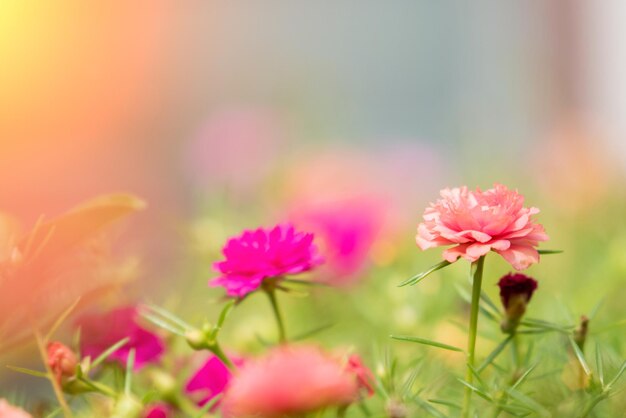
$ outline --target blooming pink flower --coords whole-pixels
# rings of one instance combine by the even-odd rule
[[[297,232],[292,224],[278,225],[271,229],[260,228],[255,230],[246,230],[240,236],[229,239],[223,250],[225,260],[214,264],[215,269],[222,274],[208,283],[212,286],[224,286],[229,296],[240,298],[259,288],[264,279],[272,277],[277,278],[285,275],[301,273],[310,270],[322,262],[313,243],[313,234],[301,232]]]
[[[298,347],[284,346],[273,349],[265,356],[255,361],[248,361],[232,380],[224,398],[222,407],[225,417],[247,417],[270,418],[298,416],[327,407],[348,405],[357,399],[359,389],[356,378],[336,359],[313,347],[302,346]]]
[[[77,356],[70,348],[59,342],[50,342],[47,347],[47,361],[50,368],[54,375],[57,382],[61,383],[63,377],[69,377],[74,376],[78,362]]]
[[[326,202],[301,203],[292,210],[291,217],[297,225],[303,225],[315,232],[316,237],[320,238],[322,243],[320,251],[324,258],[327,271],[328,282],[339,285],[351,283],[368,261],[370,251],[377,239],[384,223],[385,209],[377,199],[366,197],[357,197],[333,200]]]
[[[231,370],[215,355],[211,355],[203,365],[198,369],[187,383],[185,387],[185,393],[197,402],[198,406],[203,406],[213,398],[223,393],[231,380],[232,374]],[[235,365],[239,366],[243,364],[243,360],[238,358],[230,358]]]
[[[4,399],[0,399],[0,418],[32,418],[32,416],[23,410],[17,407],[11,405]]]
[[[108,359],[125,365],[131,349],[135,349],[135,369],[139,369],[149,363],[158,361],[163,353],[165,345],[161,337],[141,326],[138,321],[138,314],[135,307],[124,307],[116,309],[104,314],[93,314],[82,317],[77,324],[81,329],[81,351],[83,355],[95,358],[117,342],[127,337],[129,338],[129,342],[111,354]]]
[[[173,412],[171,407],[164,403],[156,403],[148,406],[143,414],[143,418],[168,418],[173,416]]]
[[[531,217],[540,211],[533,207],[524,207],[524,197],[517,192],[499,184],[495,184],[492,189],[471,191],[465,187],[442,190],[440,199],[425,210],[423,217],[424,221],[418,225],[417,244],[422,250],[438,246],[455,245],[443,252],[443,258],[451,263],[461,257],[473,262],[492,250],[499,254],[517,270],[522,270],[539,261],[539,255],[536,247],[540,241],[547,241],[548,237],[542,225],[535,223]]]

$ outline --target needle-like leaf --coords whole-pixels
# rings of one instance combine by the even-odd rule
[[[402,336],[390,335],[391,338],[401,341],[405,341],[412,342],[420,344],[432,346],[443,349],[459,352],[463,352],[464,350],[460,348],[446,344],[431,340],[418,337],[406,336]]]
[[[398,285],[398,287],[408,286],[409,285],[411,286],[416,284],[425,278],[432,273],[449,265],[453,263],[447,262],[449,261],[444,260],[432,266],[428,269],[410,278]]]

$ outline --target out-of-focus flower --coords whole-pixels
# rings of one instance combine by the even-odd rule
[[[57,382],[61,383],[63,377],[70,377],[74,376],[78,362],[76,354],[67,346],[59,342],[50,342],[47,347],[47,361],[49,366],[57,381]]]
[[[314,203],[303,203],[293,209],[290,216],[296,224],[314,232],[316,237],[321,241],[320,251],[324,257],[325,265],[322,274],[325,280],[333,284],[339,285],[352,283],[369,259],[371,249],[379,235],[385,216],[385,210],[382,204],[376,199],[364,197],[356,197],[333,201]]]
[[[164,343],[160,336],[143,327],[138,321],[139,317],[135,307],[121,307],[103,314],[93,314],[85,315],[76,322],[81,329],[81,351],[83,356],[89,356],[93,359],[124,338],[129,338],[129,342],[111,354],[108,359],[125,365],[131,349],[135,349],[135,369],[138,369],[150,363],[157,362],[164,352]]]
[[[201,367],[194,373],[185,386],[185,393],[191,398],[200,406],[204,405],[215,397],[223,393],[228,385],[232,377],[232,372],[217,356],[211,355]],[[243,360],[239,358],[230,358],[235,365],[240,366],[243,364]]]
[[[214,187],[222,191],[225,185],[229,192],[241,195],[252,191],[259,182],[267,176],[284,137],[283,129],[276,114],[266,109],[244,108],[231,108],[217,111],[208,118],[198,133],[187,146],[185,164],[191,175],[193,182],[202,187]]]
[[[0,399],[0,418],[32,418],[32,416],[20,408],[11,405],[4,399]]]
[[[146,203],[131,195],[116,194],[97,197],[56,218],[40,222],[25,234],[20,233],[16,225],[0,217],[0,352],[19,346],[23,341],[32,340],[31,326],[42,327],[50,323],[81,297],[81,305],[91,302],[126,282],[134,275],[136,263],[133,259],[118,261],[113,259],[103,235],[104,230],[114,221],[142,209]]]
[[[533,221],[532,216],[540,211],[535,207],[524,208],[524,197],[517,192],[499,184],[495,184],[493,188],[483,191],[478,188],[472,192],[465,187],[442,190],[440,199],[426,209],[423,216],[424,221],[418,225],[417,244],[422,250],[439,246],[456,245],[443,251],[443,258],[451,263],[462,257],[473,262],[492,250],[499,254],[517,270],[522,270],[539,261],[539,255],[536,247],[540,241],[547,241],[548,237],[545,232],[543,226]]]
[[[374,376],[370,369],[365,366],[359,355],[353,354],[348,359],[346,367],[348,371],[356,376],[358,387],[362,390],[366,392],[368,396],[372,396],[374,393]]]
[[[308,271],[322,262],[313,243],[313,234],[296,231],[292,224],[274,226],[270,229],[259,228],[255,230],[246,230],[239,236],[229,239],[223,250],[225,260],[214,264],[215,269],[222,275],[208,283],[212,286],[224,286],[229,296],[241,298],[260,287],[264,279],[300,273]]]
[[[224,399],[222,407],[225,417],[250,417],[267,418],[299,416],[328,407],[346,406],[358,399],[359,387],[355,378],[337,359],[314,347],[303,346],[297,347],[282,346],[273,350],[259,360],[247,362],[232,380]]]
[[[506,315],[501,327],[504,332],[514,332],[526,310],[527,305],[538,285],[537,281],[530,277],[519,273],[514,274],[508,274],[504,276],[499,280],[498,285],[500,289],[500,297],[505,310]]]
[[[168,405],[164,403],[156,403],[147,406],[143,414],[143,418],[166,418],[173,417],[173,413],[172,408]]]

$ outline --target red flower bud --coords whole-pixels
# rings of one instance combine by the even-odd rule
[[[500,290],[500,298],[505,309],[506,317],[501,326],[503,332],[512,333],[514,332],[526,310],[526,307],[538,285],[537,281],[532,278],[520,273],[513,274],[509,273],[501,278],[498,283]]]
[[[63,377],[70,377],[74,376],[77,364],[78,364],[77,356],[75,354],[70,348],[59,342],[53,342],[48,344],[47,351],[48,364],[58,383],[61,383]]]
[[[374,394],[374,390],[373,385],[374,377],[372,373],[363,363],[361,359],[358,355],[354,354],[349,357],[346,369],[352,373],[356,376],[357,382],[359,388],[365,390],[368,396],[372,396]]]

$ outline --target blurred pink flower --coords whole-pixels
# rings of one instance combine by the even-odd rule
[[[417,245],[423,250],[437,246],[456,245],[443,251],[443,258],[451,263],[461,257],[471,261],[475,261],[492,250],[499,254],[517,270],[522,270],[539,261],[539,255],[535,247],[542,241],[549,240],[542,225],[533,222],[532,216],[538,213],[538,209],[533,207],[527,208],[523,206],[525,200],[521,194],[496,183],[492,189],[471,191],[465,187],[442,190],[440,199],[425,210],[423,217],[424,221],[418,225]]]
[[[189,380],[185,387],[185,393],[189,396],[201,407],[215,397],[223,393],[231,380],[232,374],[231,370],[215,355],[211,355],[206,361],[194,374]],[[243,365],[243,360],[238,358],[231,358],[231,361],[237,366]]]
[[[0,418],[32,418],[32,416],[23,410],[17,407],[11,405],[4,399],[0,399]]]
[[[173,413],[172,408],[168,405],[164,403],[155,403],[147,406],[145,412],[144,410],[143,418],[169,418],[174,416]]]
[[[322,243],[320,251],[324,257],[326,270],[327,281],[333,284],[348,284],[354,281],[358,274],[368,262],[371,248],[376,241],[385,220],[385,207],[378,199],[363,197],[315,203],[303,203],[292,210],[291,217],[297,225],[301,225],[314,232],[316,236]]]
[[[335,358],[326,354],[317,348],[304,346],[297,347],[283,346],[274,349],[258,360],[247,362],[232,380],[223,402],[223,411],[225,417],[247,417],[270,418],[298,416],[328,407],[347,405],[358,399],[358,384],[353,375]]]
[[[346,367],[347,371],[355,375],[359,389],[364,390],[368,396],[372,396],[374,393],[374,376],[370,369],[365,366],[362,360],[359,355],[353,354],[348,359]]]
[[[108,359],[125,365],[131,349],[135,349],[135,369],[138,369],[150,363],[157,362],[163,354],[165,346],[161,337],[141,326],[138,321],[138,314],[135,307],[125,307],[115,309],[104,314],[95,314],[85,315],[76,322],[81,329],[81,351],[83,356],[90,356],[95,358],[117,342],[127,337],[129,338],[129,342],[111,354]]]
[[[313,243],[313,234],[296,231],[292,224],[276,225],[273,229],[259,228],[255,230],[246,230],[239,236],[229,239],[223,250],[225,260],[214,264],[214,268],[223,275],[210,281],[209,286],[224,286],[229,296],[240,298],[257,289],[266,278],[278,278],[285,275],[301,273],[310,270],[322,262]]]
[[[251,192],[255,186],[268,174],[284,136],[279,118],[273,112],[266,109],[249,107],[223,109],[213,113],[204,123],[197,134],[187,146],[185,166],[189,170],[193,181],[201,186],[217,186],[222,188],[227,185],[230,191],[237,193]]]

